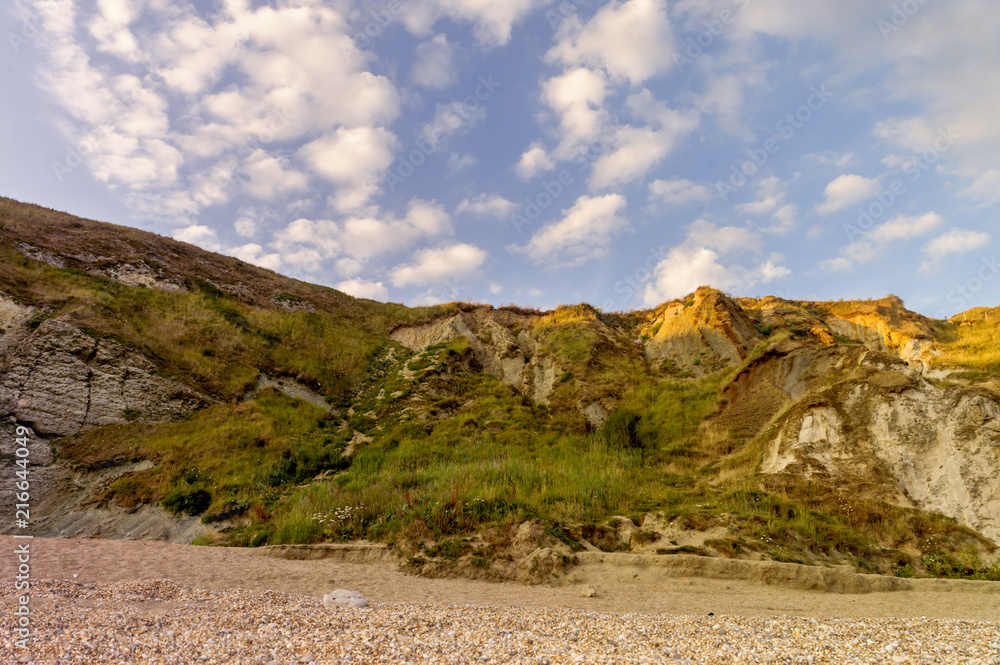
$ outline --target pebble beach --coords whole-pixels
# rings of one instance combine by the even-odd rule
[[[27,650],[15,645],[16,595],[7,581],[0,595],[0,664],[148,664],[453,663],[972,663],[1000,665],[1000,584],[935,584],[933,590],[856,594],[801,590],[737,580],[665,578],[657,571],[615,567],[580,567],[581,583],[530,586],[459,579],[430,579],[403,574],[390,564],[276,559],[247,549],[199,547],[149,542],[56,539],[34,539],[31,560],[31,635]],[[364,593],[368,607],[324,607],[323,596],[340,587]],[[0,557],[3,580],[14,579],[15,558]],[[3,550],[13,551],[15,540],[0,537]]]
[[[319,599],[270,591],[211,591],[183,587],[161,579],[98,585],[64,581],[39,581],[35,588],[35,632],[29,652],[17,653],[7,629],[2,646],[11,663],[61,664],[66,663],[234,664],[359,663],[774,663],[927,663],[1000,664],[1000,634],[997,623],[922,619],[825,619],[790,617],[681,616],[591,613],[577,610],[389,603],[372,602],[368,608],[325,610]],[[10,624],[11,604],[3,606],[4,623]]]

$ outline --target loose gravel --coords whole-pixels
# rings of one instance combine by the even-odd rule
[[[288,665],[308,663],[602,663],[942,663],[1000,664],[1000,624],[993,622],[954,621],[922,619],[819,619],[811,618],[602,614],[576,610],[372,602],[368,608],[325,610],[319,598],[268,591],[211,591],[180,586],[164,580],[95,584],[49,580],[32,582],[32,636],[28,652],[15,648],[12,630],[15,596],[0,598],[0,653],[4,663],[80,663],[219,664]]]

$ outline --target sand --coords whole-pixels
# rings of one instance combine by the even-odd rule
[[[809,591],[744,581],[664,576],[659,571],[628,566],[589,564],[572,571],[558,586],[484,582],[462,579],[426,579],[401,573],[389,562],[358,564],[325,560],[287,560],[270,557],[255,549],[187,546],[147,541],[32,539],[32,579],[66,579],[95,584],[148,579],[168,579],[179,585],[211,590],[268,590],[318,597],[339,587],[358,590],[371,600],[404,603],[433,603],[563,608],[616,613],[620,612],[762,616],[839,617],[843,618],[912,617],[1000,621],[1000,583],[940,584],[940,591],[913,590],[884,593],[846,594]],[[3,580],[12,580],[17,565],[12,537],[0,537],[0,572]],[[598,595],[589,599],[580,596],[582,588],[593,587]]]

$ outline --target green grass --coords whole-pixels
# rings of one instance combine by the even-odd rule
[[[219,405],[208,408],[181,422],[157,425],[132,424],[95,429],[57,442],[57,450],[62,457],[75,466],[92,469],[129,459],[149,459],[155,462],[154,468],[124,475],[109,486],[105,499],[113,498],[122,505],[129,506],[144,502],[163,502],[165,507],[177,513],[223,512],[256,504],[268,506],[277,502],[282,487],[309,480],[322,471],[339,469],[347,464],[340,457],[346,445],[345,437],[337,433],[323,410],[272,389],[265,389],[256,400],[237,405]]]
[[[362,538],[391,541],[428,533],[433,538],[453,537],[487,526],[539,518],[548,523],[596,523],[618,514],[636,514],[666,508],[680,509],[697,498],[675,482],[662,482],[677,475],[668,469],[695,444],[697,430],[718,394],[718,378],[692,385],[648,380],[632,389],[623,401],[630,406],[616,411],[600,431],[585,435],[491,377],[459,371],[426,376],[432,393],[445,380],[459,401],[471,406],[429,424],[402,416],[392,422],[393,406],[385,405],[379,417],[383,432],[368,431],[377,438],[354,453],[350,467],[332,479],[296,490],[274,520],[280,533],[286,520],[297,523],[305,512],[312,511],[320,528],[313,537],[335,540]]]

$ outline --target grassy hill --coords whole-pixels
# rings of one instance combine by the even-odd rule
[[[605,313],[584,304],[545,312],[458,303],[419,309],[358,299],[160,237],[0,198],[0,295],[31,312],[31,319],[5,331],[7,360],[53,319],[140,353],[154,364],[158,373],[206,395],[211,405],[175,422],[153,422],[140,413],[123,412],[119,422],[77,432],[53,442],[58,465],[86,474],[147,460],[153,464],[112,476],[93,490],[92,505],[131,508],[148,503],[201,518],[207,529],[200,542],[252,545],[367,539],[393,543],[414,569],[429,575],[459,569],[470,575],[509,577],[527,553],[551,550],[567,561],[583,547],[855,565],[863,571],[997,578],[993,542],[951,517],[926,511],[867,480],[848,485],[819,475],[765,474],[760,467],[768,448],[804,407],[859,385],[879,385],[869,347],[883,354],[921,353],[927,367],[960,369],[936,381],[946,390],[978,389],[996,397],[1000,347],[997,310],[969,312],[969,325],[932,321],[906,310],[899,300],[829,303],[731,299],[710,289],[642,313]],[[792,401],[763,369],[795,354],[837,358]],[[412,349],[399,341],[398,330],[424,330],[448,321],[464,332]],[[262,374],[320,398],[312,401],[261,383]]]

